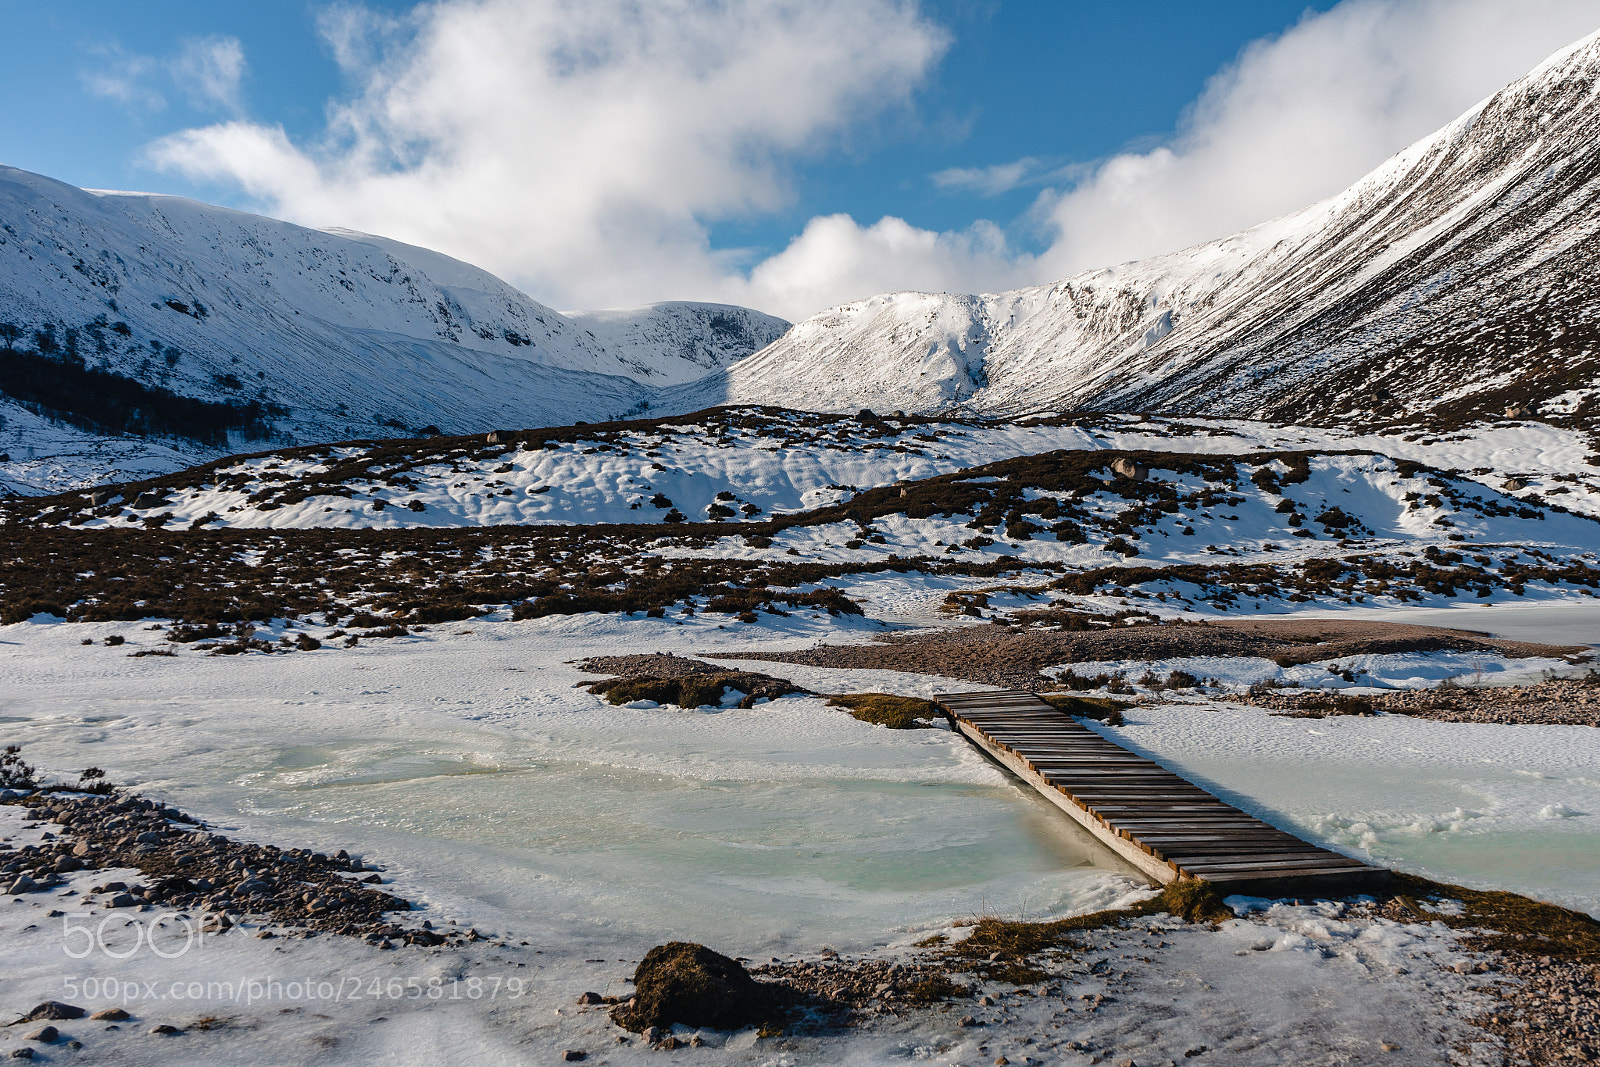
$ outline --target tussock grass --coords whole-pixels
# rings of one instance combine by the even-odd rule
[[[1054,707],[1070,715],[1102,721],[1112,726],[1124,725],[1123,710],[1131,705],[1123,702],[1102,698],[1091,698],[1068,694],[1039,694],[1040,698]]]
[[[858,720],[884,726],[891,729],[912,729],[929,728],[930,724],[921,720],[938,719],[942,714],[932,702],[924,699],[874,692],[831,696],[826,703],[830,706],[845,707]]]

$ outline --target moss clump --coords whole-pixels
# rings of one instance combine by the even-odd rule
[[[944,974],[934,974],[917,982],[904,993],[903,1002],[922,1005],[969,996],[971,992],[967,987],[957,984]]]
[[[1223,903],[1222,895],[1212,883],[1197,879],[1185,878],[1167,884],[1154,902],[1158,910],[1163,910],[1190,923],[1209,923],[1226,921],[1235,917],[1233,911]]]
[[[737,961],[696,943],[672,942],[650,949],[634,973],[635,996],[612,1012],[614,1021],[629,1031],[641,1032],[653,1026],[666,1028],[675,1024],[731,1030],[753,1025],[770,1025],[779,1013],[772,991],[754,980]]]
[[[924,699],[881,693],[869,693],[837,695],[829,698],[827,705],[847,708],[853,716],[859,720],[893,729],[909,729],[930,728],[930,723],[922,721],[937,718],[942,714],[932,702]]]
[[[1090,698],[1067,694],[1040,694],[1040,698],[1059,710],[1069,715],[1102,721],[1112,726],[1120,726],[1124,724],[1123,709],[1130,707],[1127,703],[1101,698]]]
[[[719,706],[728,692],[733,691],[744,694],[737,706],[751,708],[760,699],[772,700],[790,694],[806,694],[807,690],[781,679],[751,672],[725,672],[678,675],[672,677],[640,676],[607,679],[589,686],[587,691],[603,696],[614,706],[641,700],[690,708],[706,705]]]

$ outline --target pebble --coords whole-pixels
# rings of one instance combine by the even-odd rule
[[[25,1039],[42,1043],[53,1043],[59,1038],[60,1034],[57,1028],[51,1025],[45,1025],[25,1035]]]
[[[30,1060],[34,1058],[34,1050],[30,1047],[23,1047],[12,1050],[10,1054],[11,1059]]]
[[[581,1006],[596,1005],[603,1003],[603,997],[599,994],[591,991],[580,994],[577,999],[577,1003]]]
[[[585,1060],[587,1057],[587,1052],[583,1050],[571,1049],[563,1051],[562,1059],[567,1062],[576,1062]]]
[[[152,1027],[148,1032],[153,1035],[173,1035],[185,1033],[184,1031],[176,1027],[169,1024],[159,1024]]]
[[[111,1008],[98,1011],[89,1016],[91,1020],[104,1021],[124,1021],[130,1019],[130,1014],[122,1008]]]

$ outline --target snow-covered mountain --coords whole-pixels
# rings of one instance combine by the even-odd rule
[[[1455,420],[1521,409],[1585,413],[1595,391],[1600,337],[1600,39],[1600,33],[1575,44],[1331,199],[1242,233],[1161,257],[1087,273],[1050,285],[991,295],[896,293],[839,306],[798,324],[774,346],[686,389],[695,395],[679,406],[758,401],[812,409],[1015,414],[1091,409],[1262,417],[1295,421],[1391,419],[1425,415]]]
[[[536,302],[491,274],[436,252],[345,230],[321,231],[175,197],[86,191],[14,168],[0,169],[0,359],[8,360],[1,382],[14,413],[18,402],[69,415],[87,429],[157,435],[171,429],[219,445],[262,436],[305,442],[436,428],[456,432],[602,419],[642,409],[655,387],[701,376],[772,341],[788,323],[746,309],[706,304],[674,304],[569,317]]]

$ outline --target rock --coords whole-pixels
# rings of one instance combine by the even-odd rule
[[[48,1044],[57,1041],[60,1036],[58,1029],[51,1025],[45,1025],[25,1035],[25,1039]]]
[[[73,1020],[83,1018],[86,1013],[83,1008],[56,1001],[46,1001],[39,1004],[20,1020],[20,1022],[43,1021]]]
[[[10,1054],[11,1059],[30,1060],[34,1058],[34,1050],[30,1047],[23,1047],[12,1050]]]
[[[19,895],[37,890],[41,886],[33,879],[25,874],[20,876],[6,888],[7,895]]]
[[[90,855],[93,850],[92,846],[85,842],[80,842],[74,846],[72,852],[73,856],[81,858]]]
[[[158,1024],[150,1029],[148,1032],[153,1035],[175,1035],[185,1033],[181,1029],[169,1024]]]
[[[641,1035],[644,1041],[648,1044],[653,1045],[658,1043],[664,1034],[660,1027],[650,1026],[645,1029]]]
[[[1474,965],[1473,961],[1466,959],[1459,959],[1453,965],[1453,970],[1457,973],[1463,975],[1468,975],[1474,973]]]
[[[997,1057],[994,1062],[997,1067],[1008,1067],[1010,1062],[1008,1058],[1003,1055]]]
[[[599,994],[591,991],[580,994],[577,999],[577,1004],[583,1006],[594,1005],[603,1003],[603,997]]]
[[[140,903],[139,899],[126,892],[122,892],[114,894],[105,905],[110,908],[118,908],[133,907]]]
[[[587,1059],[587,1052],[583,1050],[569,1049],[562,1052],[562,1060],[569,1062],[578,1062]]]
[[[637,1032],[678,1024],[730,1031],[768,1020],[775,1008],[771,992],[753,979],[739,962],[696,943],[673,942],[650,949],[634,973],[635,995],[629,1003],[613,1011],[613,1019],[625,1028]]]
[[[677,1037],[671,1034],[669,1034],[660,1041],[659,1047],[664,1050],[669,1051],[677,1049],[681,1043]]]
[[[60,874],[73,872],[82,869],[84,865],[80,859],[72,856],[62,856],[56,860],[53,866],[54,872]]]
[[[1148,478],[1148,469],[1144,465],[1126,458],[1120,458],[1112,462],[1111,469],[1115,474],[1129,479],[1142,481]]]
[[[979,1024],[975,1017],[968,1015],[961,1018],[958,1022],[958,1027],[966,1028],[975,1027]]]
[[[98,1011],[89,1016],[91,1020],[102,1021],[124,1021],[129,1019],[130,1015],[126,1010],[119,1008],[110,1008]]]

